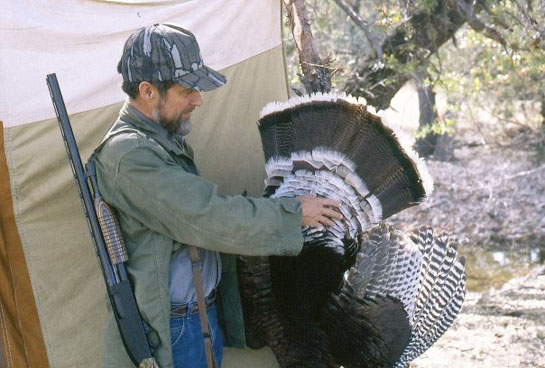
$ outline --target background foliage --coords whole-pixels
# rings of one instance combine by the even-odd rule
[[[363,0],[306,0],[305,2],[315,42],[318,50],[332,71],[332,90],[345,91],[348,79],[358,74],[366,64],[371,64],[373,68],[388,67],[414,80],[440,94],[446,102],[434,125],[425,129],[441,134],[461,121],[475,125],[483,142],[500,144],[504,141],[496,133],[511,135],[513,130],[534,132],[539,141],[543,140],[543,117],[545,110],[545,0],[476,1],[473,8],[462,0],[375,1]],[[465,17],[465,24],[436,52],[423,52],[422,48],[410,43],[402,46],[405,52],[415,54],[408,62],[400,62],[394,54],[384,54],[382,62],[373,56],[374,50],[372,43],[355,21],[339,6],[341,2],[353,9],[367,25],[370,32],[380,43],[384,42],[416,14],[427,13],[438,18],[453,9]],[[293,40],[286,20],[285,38],[290,80],[295,91],[304,92],[299,80],[300,69]],[[425,27],[409,27],[408,35],[436,31]]]

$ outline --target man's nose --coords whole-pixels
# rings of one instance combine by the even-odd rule
[[[198,91],[194,91],[192,98],[191,104],[194,106],[201,106],[203,101],[202,100],[202,96],[200,92]]]

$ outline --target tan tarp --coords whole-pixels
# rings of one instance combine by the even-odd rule
[[[136,29],[158,22],[169,22],[176,23],[194,32],[199,42],[205,63],[215,69],[224,69],[280,45],[280,0],[203,0],[179,1],[168,4],[154,4],[152,0],[145,4],[130,5],[104,2],[97,0],[19,0],[3,2],[0,14],[0,82],[0,118],[7,127],[40,121],[54,116],[44,80],[45,74],[56,72],[64,92],[68,97],[65,102],[71,114],[92,110],[121,101],[125,97],[117,86],[121,80],[115,69],[125,40]]]
[[[0,324],[0,367],[23,367],[27,366],[38,367],[47,362],[47,358],[30,280],[22,247],[14,216],[12,196],[6,159],[4,152],[4,141],[3,126],[0,121],[0,184]]]

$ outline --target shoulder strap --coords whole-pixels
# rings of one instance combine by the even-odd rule
[[[202,331],[204,338],[205,356],[206,354],[207,364],[208,368],[217,368],[217,363],[212,350],[212,344],[210,331],[205,300],[202,276],[201,272],[199,255],[196,247],[188,244],[192,264],[192,268],[194,284],[196,290],[198,307],[199,307],[199,313]]]

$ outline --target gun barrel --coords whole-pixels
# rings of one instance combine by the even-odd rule
[[[109,261],[98,221],[94,212],[94,206],[92,197],[86,182],[86,177],[75,138],[70,124],[68,115],[60,89],[57,78],[55,74],[49,74],[46,78],[59,125],[65,146],[84,212],[86,220],[95,248],[98,257],[101,263],[103,274],[107,285],[111,286],[118,282],[118,278],[115,271]]]

